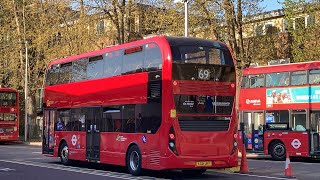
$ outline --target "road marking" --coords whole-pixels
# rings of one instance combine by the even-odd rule
[[[34,160],[39,160],[39,159],[43,160],[45,158],[41,157],[38,157],[40,158],[23,158],[17,159],[13,159],[11,160],[17,161],[21,161]]]
[[[17,149],[26,149],[35,150],[39,150],[40,148],[41,147],[37,148],[34,148],[26,146],[1,146],[1,148]]]
[[[249,159],[251,160],[247,160],[250,161],[262,162],[273,163],[281,163],[285,164],[285,161],[276,161],[268,160],[270,161],[266,160],[257,160]],[[291,164],[298,164],[313,165],[319,163],[318,161],[316,162],[294,162],[290,161]]]
[[[117,178],[121,179],[132,180],[142,180],[146,178],[136,177],[135,177],[129,174],[115,172],[109,171],[98,170],[85,168],[71,167],[72,166],[69,167],[62,165],[55,164],[54,166],[50,166],[43,163],[37,163],[26,161],[18,161],[4,160],[0,160],[0,162],[3,162],[17,164],[23,165],[30,166],[45,168],[59,170],[87,174],[100,176]],[[162,179],[160,178],[151,178],[154,179]]]
[[[32,154],[41,154],[43,152],[32,152]]]
[[[5,171],[6,172],[11,171],[15,171],[15,169],[7,168],[1,168],[0,166],[0,171]]]
[[[233,175],[245,176],[254,177],[263,178],[272,179],[287,180],[294,180],[297,178],[283,178],[279,177],[265,176],[258,175],[248,174],[232,173],[224,172],[214,171],[210,171],[212,172],[224,174]]]

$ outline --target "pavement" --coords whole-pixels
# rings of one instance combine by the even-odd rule
[[[42,146],[42,142],[25,142],[23,143],[29,145],[34,146]]]
[[[246,155],[247,159],[271,159],[271,155],[266,155],[263,153],[254,153],[246,152]],[[241,158],[242,156],[242,155],[239,151],[238,157]]]

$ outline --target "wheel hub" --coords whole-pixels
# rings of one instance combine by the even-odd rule
[[[61,156],[64,161],[68,161],[68,147],[66,146],[62,149],[61,154]]]
[[[130,155],[130,168],[134,171],[136,171],[138,169],[140,161],[139,163],[139,154],[135,151],[133,151]]]
[[[276,156],[281,157],[283,156],[285,151],[284,147],[280,144],[278,146],[277,144],[274,148],[274,151]]]

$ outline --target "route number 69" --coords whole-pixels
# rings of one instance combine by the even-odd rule
[[[198,79],[203,80],[209,80],[210,78],[210,70],[208,69],[198,69]]]

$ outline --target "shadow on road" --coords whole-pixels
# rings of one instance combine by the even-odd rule
[[[142,175],[140,176],[146,176],[156,178],[160,178],[177,180],[190,179],[222,179],[226,178],[224,176],[220,174],[216,174],[212,175],[213,174],[204,174],[201,176],[196,176],[190,177],[184,176],[182,172],[177,170],[172,170],[160,171],[144,170]],[[129,174],[127,168],[122,166],[109,165],[105,164],[92,163],[77,161],[75,161],[70,167],[86,168],[94,170],[98,170],[109,171],[119,173],[125,173]],[[60,162],[50,162],[50,164],[60,164]]]

